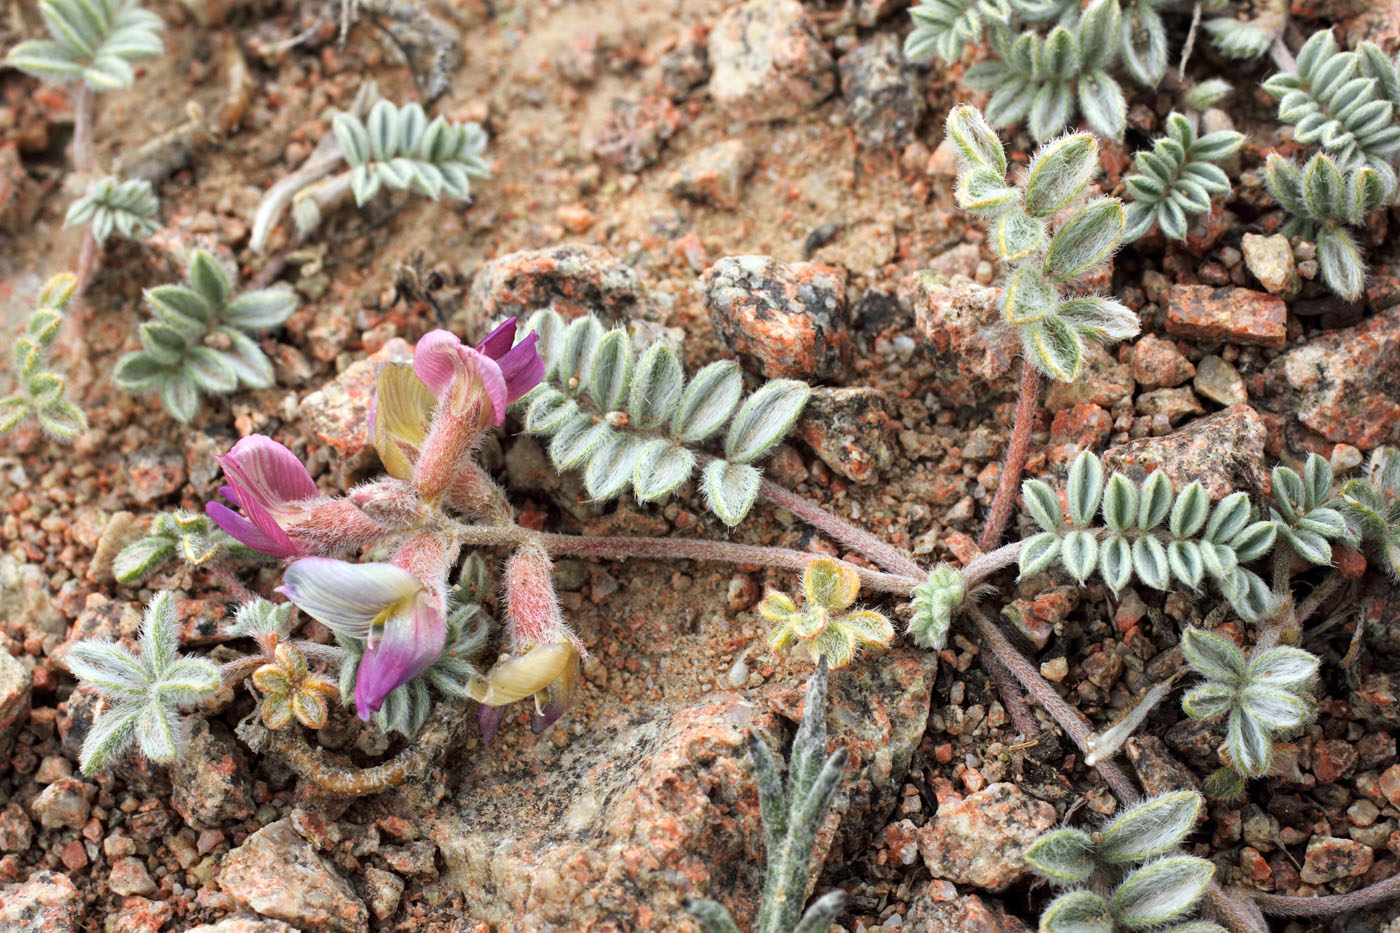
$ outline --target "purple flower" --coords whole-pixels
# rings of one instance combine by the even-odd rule
[[[242,515],[217,502],[206,504],[206,512],[223,530],[245,545],[277,558],[294,557],[308,552],[290,538],[287,530],[306,518],[312,505],[321,497],[306,467],[284,446],[263,435],[250,435],[237,442],[228,454],[217,458],[229,483],[220,490],[222,495],[241,509]]]
[[[463,345],[458,337],[446,330],[435,330],[425,335],[416,345],[413,365],[415,374],[440,402],[449,392],[460,367],[479,378],[491,408],[490,418],[497,426],[503,423],[507,407],[531,390],[543,378],[545,366],[535,347],[539,337],[533,331],[516,345],[516,319],[512,316],[474,348]]]
[[[379,710],[390,692],[427,670],[440,656],[445,644],[446,628],[442,602],[414,574],[392,563],[350,563],[328,558],[308,557],[290,563],[278,590],[297,606],[338,634],[365,640],[368,644],[358,667],[354,696],[356,712],[363,721]]]

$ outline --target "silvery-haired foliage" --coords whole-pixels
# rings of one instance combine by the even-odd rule
[[[273,384],[272,364],[252,335],[280,326],[296,308],[297,300],[291,289],[276,287],[234,296],[232,283],[217,259],[197,249],[191,255],[187,285],[165,285],[145,291],[145,300],[155,316],[139,328],[142,350],[126,354],[115,365],[113,381],[127,391],[158,391],[165,410],[179,422],[187,422],[197,413],[200,393],[229,393],[238,387],[265,388]]]
[[[137,655],[119,643],[98,639],[84,639],[73,644],[66,662],[81,685],[100,695],[109,705],[91,726],[84,743],[79,764],[85,774],[102,770],[135,742],[150,760],[165,764],[180,755],[187,740],[187,725],[178,713],[219,690],[221,680],[218,668],[206,659],[180,656],[178,628],[172,593],[163,590],[151,600],[142,624]]]
[[[156,15],[140,8],[134,0],[40,0],[39,9],[50,34],[51,39],[22,41],[6,57],[5,64],[46,80],[62,82],[79,79],[95,91],[130,89],[135,79],[131,63],[159,54],[163,48],[158,34],[164,25]]]
[[[1073,120],[1076,112],[1081,112],[1092,130],[1102,136],[1120,140],[1126,126],[1126,102],[1121,86],[1107,71],[1119,54],[1122,13],[1117,0],[1093,0],[1073,27],[1057,25],[1043,38],[1029,31],[1016,35],[1002,29],[993,36],[996,58],[972,66],[964,77],[966,86],[991,93],[985,116],[993,126],[1011,126],[1026,119],[1031,135],[1040,143],[1051,138]]]
[[[1213,163],[1238,151],[1244,140],[1243,134],[1228,129],[1198,136],[1191,121],[1174,111],[1166,120],[1166,136],[1154,140],[1152,149],[1137,152],[1134,157],[1136,171],[1122,179],[1133,200],[1126,208],[1126,226],[1122,240],[1130,242],[1146,234],[1156,222],[1170,239],[1185,240],[1189,217],[1205,214],[1211,210],[1211,196],[1230,192],[1230,182],[1224,171]]]
[[[1258,58],[1266,53],[1287,23],[1287,15],[1267,13],[1250,19],[1238,19],[1231,17],[1218,17],[1205,20],[1202,25],[1216,51],[1227,58],[1245,60]]]
[[[449,592],[444,648],[432,665],[420,675],[397,687],[387,695],[380,709],[372,714],[372,720],[383,733],[397,732],[411,740],[427,719],[433,707],[433,690],[442,695],[462,699],[468,698],[468,685],[480,672],[472,660],[485,648],[489,632],[489,621],[480,604],[481,592],[469,583],[470,574],[465,568],[459,585]],[[364,640],[335,632],[336,641],[348,654],[340,669],[339,688],[342,702],[348,707],[352,704],[358,667],[367,646]]]
[[[845,892],[833,891],[821,896],[803,911],[807,882],[816,834],[825,819],[849,755],[846,747],[826,755],[827,733],[826,727],[828,670],[824,655],[809,678],[802,723],[793,741],[785,789],[776,760],[766,744],[751,731],[747,738],[759,793],[761,819],[764,827],[767,867],[762,904],[751,928],[756,933],[825,933],[845,903]],[[739,933],[727,908],[711,899],[688,899],[684,905],[705,933]]]
[[[1393,165],[1400,152],[1400,126],[1395,125],[1395,109],[1400,106],[1400,75],[1395,64],[1371,43],[1363,43],[1357,51],[1340,52],[1330,30],[1324,29],[1313,35],[1301,48],[1296,59],[1296,71],[1275,74],[1263,83],[1263,89],[1279,100],[1278,119],[1294,126],[1294,138],[1299,144],[1320,146],[1345,171],[1365,165],[1389,176],[1389,187],[1394,187]]]
[[[1343,485],[1337,501],[1349,526],[1361,545],[1372,545],[1380,551],[1383,564],[1393,579],[1400,580],[1400,450],[1390,447],[1380,447],[1373,451],[1368,461],[1364,476],[1352,479]]]
[[[172,513],[162,513],[154,519],[149,534],[124,547],[113,560],[112,571],[118,583],[133,585],[141,582],[178,556],[191,566],[204,566],[217,557],[241,560],[263,560],[262,554],[237,541],[217,527],[207,515],[180,510]]]
[[[957,145],[963,165],[957,181],[956,198],[959,206],[987,220],[989,237],[1007,272],[1001,305],[1005,321],[1018,329],[1027,355],[1043,373],[1061,381],[1073,381],[1079,373],[1087,340],[1122,340],[1139,331],[1137,316],[1123,304],[1105,297],[1071,297],[1064,293],[1067,285],[1102,264],[1117,246],[1125,225],[1125,211],[1118,200],[1101,196],[1079,206],[1051,234],[1049,220],[1076,200],[1099,171],[1097,140],[1089,133],[1068,134],[1042,146],[1031,162],[1025,183],[1017,186],[1007,180],[1008,165],[1002,144],[977,108],[965,105],[954,108],[947,120],[947,135]]]
[[[1012,17],[1012,3],[1008,0],[921,0],[909,11],[915,27],[905,39],[904,50],[906,58],[915,62],[926,62],[936,56],[946,62],[958,61],[967,46],[981,41],[985,26],[1005,26]]]
[[[1192,790],[1159,795],[1131,807],[1092,834],[1073,828],[1054,829],[1038,838],[1024,854],[1031,867],[1057,885],[1082,885],[1058,895],[1042,912],[1039,928],[1044,933],[1110,933],[1118,929],[1166,928],[1165,933],[1225,933],[1217,924],[1184,920],[1201,902],[1214,876],[1213,863],[1197,857],[1171,854],[1195,827],[1203,802],[1201,796]]]
[[[588,315],[567,323],[554,311],[545,309],[532,316],[528,330],[539,334],[538,350],[547,367],[544,381],[524,399],[526,431],[550,439],[548,453],[556,470],[581,469],[588,494],[598,501],[614,498],[630,486],[638,502],[654,502],[672,493],[691,476],[698,459],[692,450],[724,431],[723,458],[712,461],[701,471],[701,489],[711,510],[730,527],[746,517],[757,496],[762,475],[752,464],[768,454],[790,430],[810,396],[810,386],[793,379],[770,380],[745,399],[741,369],[735,361],[712,362],[688,381],[674,350],[659,342],[637,357],[626,329],[605,330],[598,320]]]
[[[49,435],[70,441],[85,433],[88,426],[86,414],[66,396],[67,382],[63,376],[49,370],[49,351],[62,329],[63,314],[76,287],[76,277],[64,273],[51,279],[40,292],[37,309],[30,315],[23,334],[15,341],[13,348],[14,369],[18,382],[17,390],[7,397],[0,398],[0,435],[6,434],[32,416]]]
[[[919,646],[939,652],[945,647],[953,613],[960,607],[967,595],[966,581],[962,574],[948,565],[940,564],[931,571],[926,581],[915,588],[911,605],[911,616],[907,631]]]
[[[1122,64],[1134,81],[1144,86],[1155,87],[1165,75],[1169,56],[1166,29],[1157,8],[1164,5],[1168,0],[1129,0],[1122,12],[1119,41]]]
[[[440,116],[430,122],[420,104],[412,103],[399,107],[386,100],[378,101],[363,122],[349,113],[337,114],[332,127],[351,168],[351,185],[357,204],[363,205],[385,187],[397,190],[412,190],[434,199],[444,194],[459,201],[469,198],[471,179],[487,177],[489,170],[481,155],[488,140],[483,129],[474,122],[455,124]]]
[[[150,182],[143,179],[121,181],[115,177],[107,177],[93,183],[85,194],[72,204],[65,218],[65,226],[88,224],[96,241],[101,245],[114,231],[129,239],[145,239],[160,229],[158,214],[158,201]]]
[[[1225,99],[1232,92],[1232,87],[1227,81],[1217,78],[1213,78],[1201,82],[1191,87],[1186,96],[1188,106],[1194,111],[1202,111],[1215,106]]]
[[[1229,494],[1212,508],[1204,486],[1195,481],[1176,494],[1169,478],[1158,469],[1138,485],[1117,471],[1105,480],[1101,461],[1087,450],[1072,463],[1066,486],[1069,520],[1068,526],[1056,492],[1042,480],[1027,480],[1022,487],[1024,506],[1042,531],[1026,540],[1018,560],[1022,577],[1043,571],[1057,558],[1065,571],[1081,584],[1096,574],[1117,594],[1134,576],[1149,587],[1165,591],[1174,580],[1194,590],[1208,574],[1243,619],[1258,622],[1274,607],[1274,597],[1260,576],[1242,566],[1265,555],[1273,547],[1278,529],[1273,521],[1259,521],[1246,493]],[[1102,525],[1094,525],[1096,512],[1102,515]]]
[[[1311,694],[1320,661],[1315,655],[1284,645],[1255,650],[1249,659],[1230,639],[1192,627],[1183,634],[1181,645],[1187,663],[1206,680],[1183,696],[1183,710],[1195,720],[1227,716],[1226,740],[1222,750],[1229,767],[1245,777],[1266,774],[1272,761],[1275,739],[1301,728],[1313,716],[1316,706]]]
[[[1395,174],[1387,167],[1382,171],[1370,166],[1356,166],[1345,170],[1330,156],[1319,152],[1301,169],[1289,160],[1273,153],[1269,156],[1266,167],[1266,184],[1271,194],[1291,216],[1283,231],[1288,236],[1296,235],[1315,242],[1318,265],[1324,281],[1333,292],[1348,300],[1357,300],[1365,287],[1366,269],[1361,250],[1348,227],[1363,225],[1368,215],[1390,200],[1395,190]]]
[[[1355,537],[1338,508],[1339,503],[1333,496],[1333,472],[1330,462],[1316,453],[1309,453],[1302,476],[1290,468],[1280,465],[1272,470],[1272,490],[1275,507],[1270,509],[1270,516],[1282,541],[1286,541],[1299,556],[1315,565],[1330,565],[1332,560],[1331,541],[1356,544]]]

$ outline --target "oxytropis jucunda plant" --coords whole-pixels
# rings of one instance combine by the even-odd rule
[[[4,63],[51,83],[69,87],[73,90],[73,171],[89,184],[86,193],[72,204],[65,221],[70,225],[88,225],[77,267],[77,293],[82,294],[101,245],[113,231],[140,240],[156,229],[157,200],[149,182],[141,180],[122,181],[116,177],[96,178],[97,169],[92,142],[92,93],[131,89],[135,79],[132,64],[162,53],[160,33],[164,26],[157,15],[141,8],[135,0],[40,0],[38,8],[51,38],[22,41],[8,53]]]
[[[1329,289],[1347,300],[1358,300],[1365,286],[1366,266],[1351,228],[1364,227],[1368,216],[1394,199],[1397,189],[1396,165],[1400,157],[1400,126],[1395,119],[1400,106],[1400,64],[1386,56],[1376,44],[1363,41],[1355,51],[1340,51],[1330,29],[1316,32],[1299,50],[1295,68],[1274,75],[1262,84],[1265,91],[1279,100],[1278,119],[1292,125],[1295,142],[1320,149],[1301,167],[1275,153],[1268,158],[1267,189],[1291,217],[1283,232],[1315,241],[1319,268]]]
[[[191,252],[186,285],[170,284],[147,290],[144,296],[154,318],[140,326],[141,350],[124,355],[114,367],[113,380],[123,390],[157,392],[168,415],[186,423],[197,414],[200,394],[222,394],[234,391],[240,384],[249,388],[266,388],[273,384],[272,364],[252,335],[281,326],[296,308],[297,299],[290,289],[278,286],[234,296],[231,278],[216,258],[200,249]]]
[[[1058,887],[1068,887],[1046,906],[1039,921],[1041,933],[1111,933],[1118,930],[1160,929],[1170,933],[1227,933],[1218,924],[1188,919],[1202,902],[1215,874],[1215,866],[1208,860],[1175,851],[1195,827],[1204,801],[1194,790],[1169,793],[1136,803],[1092,833],[1076,828],[1061,828],[1042,835],[1027,849],[1025,857],[1032,869]]]
[[[18,383],[15,393],[0,399],[0,435],[7,434],[31,417],[48,433],[58,438],[71,441],[87,431],[86,413],[67,397],[67,381],[63,376],[48,369],[50,350],[58,337],[63,323],[63,316],[76,287],[76,278],[65,274],[51,279],[40,291],[36,310],[28,317],[23,334],[13,344],[13,363]]]
[[[849,755],[844,747],[827,755],[827,713],[828,669],[826,656],[819,653],[815,670],[808,680],[802,723],[793,741],[785,784],[770,747],[751,731],[746,738],[758,788],[767,859],[767,870],[761,906],[750,928],[755,933],[823,933],[831,926],[847,899],[839,889],[821,896],[803,910],[816,835],[826,818]],[[738,933],[738,928],[727,908],[712,899],[690,899],[684,905],[705,933]]]

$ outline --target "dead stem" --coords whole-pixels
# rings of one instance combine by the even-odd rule
[[[434,707],[428,719],[406,748],[388,762],[362,769],[342,766],[329,760],[322,749],[310,747],[301,728],[294,726],[275,731],[267,729],[257,716],[250,716],[238,726],[238,736],[256,752],[273,752],[283,759],[293,772],[328,793],[353,797],[375,794],[423,776],[446,750],[457,742],[470,717],[466,716],[469,700],[443,697]]]

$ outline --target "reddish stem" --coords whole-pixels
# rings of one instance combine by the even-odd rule
[[[824,534],[886,570],[898,574],[922,578],[927,575],[909,555],[804,498],[769,480],[762,480],[759,492],[760,497],[791,512]]]
[[[1018,402],[1015,415],[1015,420],[997,490],[987,522],[978,543],[981,550],[988,551],[1000,542],[1012,510],[1026,458],[1039,395],[1040,373],[1028,356],[1023,362]]]
[[[1252,898],[1259,908],[1269,915],[1285,917],[1330,917],[1348,911],[1370,907],[1400,896],[1400,873],[1387,879],[1351,893],[1317,897],[1295,897],[1263,893],[1251,894]]]

